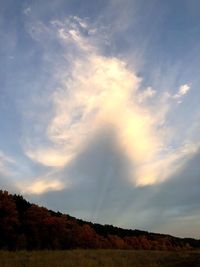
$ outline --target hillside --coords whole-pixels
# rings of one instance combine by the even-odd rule
[[[179,238],[168,235],[151,233],[138,230],[129,230],[116,227],[109,225],[102,225],[84,221],[59,212],[55,212],[28,202],[21,195],[12,195],[5,191],[0,190],[0,249],[18,250],[19,249],[38,250],[45,249],[60,249],[83,248],[128,249],[162,250],[170,250],[193,249],[200,248],[200,240],[189,238]]]

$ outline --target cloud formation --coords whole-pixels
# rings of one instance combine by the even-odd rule
[[[139,103],[141,103],[149,99],[150,98],[154,97],[156,93],[156,89],[155,91],[152,87],[148,87],[147,89],[142,92],[142,93],[138,95]]]
[[[62,45],[65,61],[54,74],[54,79],[59,80],[60,87],[56,88],[50,97],[52,105],[51,116],[47,123],[46,129],[43,134],[46,139],[46,145],[40,142],[25,147],[25,154],[34,161],[46,166],[55,167],[65,167],[70,165],[89,144],[91,139],[103,128],[111,128],[115,133],[118,145],[132,163],[132,169],[127,179],[136,186],[144,186],[164,181],[180,168],[191,154],[195,152],[196,147],[190,140],[179,144],[175,147],[171,146],[172,141],[170,132],[174,130],[165,124],[171,103],[166,93],[156,96],[156,91],[150,87],[140,91],[141,79],[136,74],[134,70],[129,68],[125,61],[120,58],[103,55],[98,40],[98,29],[89,24],[89,20],[84,20],[78,17],[68,17],[65,22],[57,21],[52,21],[49,27],[45,26],[39,27],[40,35],[42,29]],[[190,88],[187,84],[183,84],[174,98],[178,98],[187,93]],[[161,109],[155,114],[155,106]],[[154,100],[153,106],[148,102]],[[39,188],[37,192],[42,192]]]
[[[199,149],[200,145],[199,76],[199,22],[198,9],[194,4],[193,12],[184,5],[178,5],[177,1],[158,5],[157,1],[138,1],[98,1],[93,5],[91,0],[79,1],[44,1],[39,5],[33,1],[22,0],[12,5],[7,0],[2,4],[0,22],[2,43],[0,47],[2,67],[0,78],[0,119],[1,123],[0,142],[0,187],[15,193],[23,193],[29,201],[88,220],[114,224],[121,226],[176,234],[189,235],[189,229],[194,235],[199,236]],[[188,17],[183,24],[183,14]],[[14,20],[8,20],[12,12]]]
[[[42,194],[49,191],[59,191],[65,188],[65,185],[60,181],[59,180],[41,179],[41,177],[30,184],[29,182],[27,186],[26,183],[23,183],[23,185],[21,185],[21,189],[18,184],[19,189],[23,190],[22,191],[23,194]]]
[[[178,93],[173,96],[175,99],[181,98],[183,96],[187,94],[190,89],[190,86],[188,84],[184,84],[180,86]]]

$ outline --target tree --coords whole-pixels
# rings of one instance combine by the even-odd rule
[[[16,249],[17,235],[19,224],[18,213],[16,209],[16,205],[10,194],[9,195],[7,191],[4,191],[0,190],[0,248],[11,249]]]

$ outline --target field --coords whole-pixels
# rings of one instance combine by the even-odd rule
[[[0,267],[75,267],[118,267],[179,267],[200,267],[200,252],[181,252],[153,251],[143,251],[111,250],[72,250],[68,251],[32,251],[34,252],[22,251],[16,252],[0,251]]]

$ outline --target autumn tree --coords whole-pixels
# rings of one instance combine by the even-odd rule
[[[0,194],[0,248],[11,249],[15,249],[16,244],[17,240],[17,235],[19,224],[18,213],[16,209],[16,205],[12,197],[7,191],[2,191],[1,189]]]

